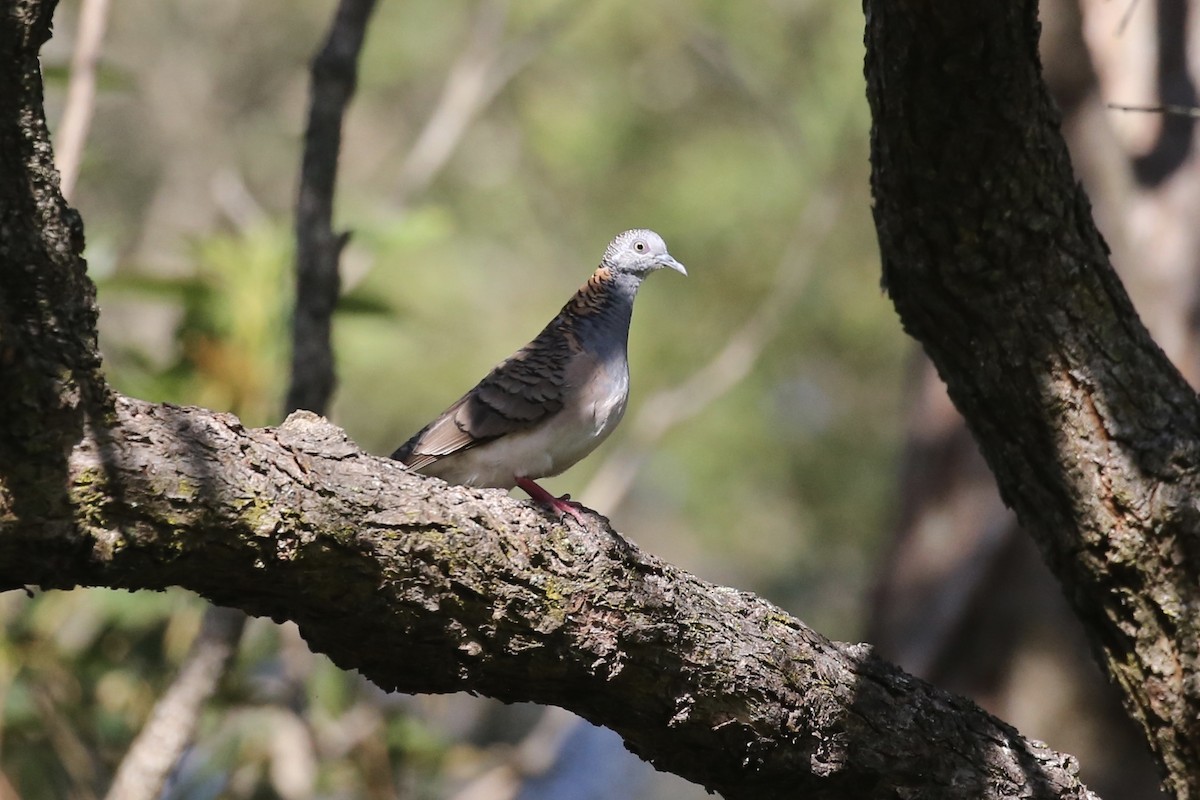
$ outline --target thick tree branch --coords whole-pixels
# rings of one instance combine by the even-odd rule
[[[1169,787],[1180,797],[1200,797],[1200,623],[1200,555],[1197,504],[1200,464],[1200,402],[1143,328],[1109,262],[1058,131],[1058,115],[1039,76],[1037,3],[895,3],[867,0],[868,92],[875,121],[872,142],[875,212],[886,283],[907,330],[922,342],[979,442],[1007,502],[1035,537],[1166,770]]]
[[[894,797],[909,791],[925,797],[1089,797],[1075,779],[1072,760],[1026,740],[967,701],[947,695],[870,656],[865,647],[829,642],[777,608],[753,596],[705,583],[626,544],[598,519],[587,531],[565,526],[498,491],[473,490],[411,475],[393,462],[360,453],[339,430],[308,413],[296,414],[280,429],[246,430],[230,415],[118,399],[112,423],[85,436],[70,458],[68,513],[37,519],[5,520],[0,528],[0,587],[102,585],[142,590],[182,585],[216,602],[277,619],[294,619],[312,647],[386,688],[415,692],[475,691],[506,700],[561,705],[620,732],[635,753],[730,797]]]

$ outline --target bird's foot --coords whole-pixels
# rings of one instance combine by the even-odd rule
[[[529,478],[522,477],[517,479],[517,485],[531,496],[534,501],[557,512],[560,518],[564,515],[569,515],[573,517],[582,525],[587,525],[583,511],[584,507],[580,504],[570,500],[570,494],[556,497]]]

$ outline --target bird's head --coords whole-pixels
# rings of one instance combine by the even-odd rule
[[[602,260],[602,264],[617,271],[643,277],[656,270],[666,267],[673,269],[686,276],[687,272],[684,266],[671,256],[662,237],[653,231],[642,229],[627,230],[616,236],[608,246]]]

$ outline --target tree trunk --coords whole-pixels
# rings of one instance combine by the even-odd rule
[[[868,93],[876,123],[872,137],[875,210],[886,282],[906,329],[922,342],[995,473],[1002,496],[1037,542],[1168,775],[1168,787],[1180,797],[1196,796],[1200,781],[1200,698],[1196,670],[1199,555],[1196,543],[1197,397],[1142,326],[1113,270],[1057,130],[1058,115],[1038,75],[1036,4],[890,3],[868,0]]]
[[[1155,797],[1159,774],[1143,738],[1120,706],[1120,694],[1098,667],[1078,622],[1031,540],[1000,501],[995,482],[932,366],[922,357],[914,360],[912,399],[896,526],[874,599],[868,638],[879,654],[939,686],[965,694],[1026,733],[1078,756],[1086,783],[1109,800]],[[1048,86],[1063,115],[1062,126],[1076,172],[1092,200],[1094,216],[1113,250],[1112,261],[1154,338],[1194,386],[1197,375],[1195,312],[1200,262],[1200,230],[1194,219],[1200,182],[1195,138],[1167,136],[1160,115],[1113,111],[1105,103],[1188,103],[1184,88],[1193,84],[1184,58],[1153,58],[1156,40],[1169,42],[1165,52],[1180,52],[1190,28],[1176,17],[1182,9],[1195,11],[1197,2],[1169,2],[1174,19],[1155,14],[1155,4],[1042,0],[1040,48]],[[1146,152],[1158,152],[1176,168],[1154,184],[1140,182],[1138,165]],[[1185,152],[1168,155],[1171,145]]]

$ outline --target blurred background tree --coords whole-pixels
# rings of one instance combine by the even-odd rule
[[[342,259],[344,293],[334,335],[340,384],[331,417],[368,451],[387,454],[495,362],[530,337],[588,275],[612,233],[639,225],[661,231],[692,277],[647,285],[630,336],[634,391],[625,424],[597,454],[547,485],[594,505],[641,546],[706,578],[762,594],[836,639],[866,636],[870,588],[901,498],[907,519],[924,500],[911,487],[920,465],[906,458],[903,499],[895,487],[908,393],[919,398],[910,346],[881,291],[867,184],[869,117],[862,90],[862,11],[830,0],[739,3],[411,0],[379,5],[369,30],[359,82],[344,133],[336,225],[354,232]],[[312,0],[123,0],[109,10],[93,123],[72,202],[85,217],[90,271],[100,286],[101,342],[111,383],[132,396],[230,410],[251,426],[276,422],[286,384],[292,253],[290,230],[311,57],[321,41],[334,4]],[[291,626],[253,619],[223,689],[165,794],[179,798],[702,797],[702,790],[621,757],[620,745],[559,715],[472,698],[390,696],[310,653]],[[118,762],[198,631],[205,604],[182,591],[155,595],[95,591],[0,596],[0,615],[9,634],[0,645],[0,798],[103,797]],[[48,73],[65,76],[78,35],[81,3],[63,0],[45,57]],[[1029,735],[1073,751],[1010,704],[997,710]],[[1077,40],[1064,60],[1086,58],[1078,10],[1061,0]],[[991,506],[970,509],[962,528],[994,526]],[[904,600],[887,577],[896,560],[885,563],[881,607]],[[46,100],[52,122],[66,103],[62,81]],[[1112,112],[1078,122],[1083,133],[1107,130]],[[875,609],[879,638],[900,623]],[[1152,3],[1131,9],[1155,30]],[[583,752],[604,762],[571,771]],[[1093,681],[1079,699],[1085,707],[1102,689]],[[1031,697],[1057,689],[1033,677]]]

